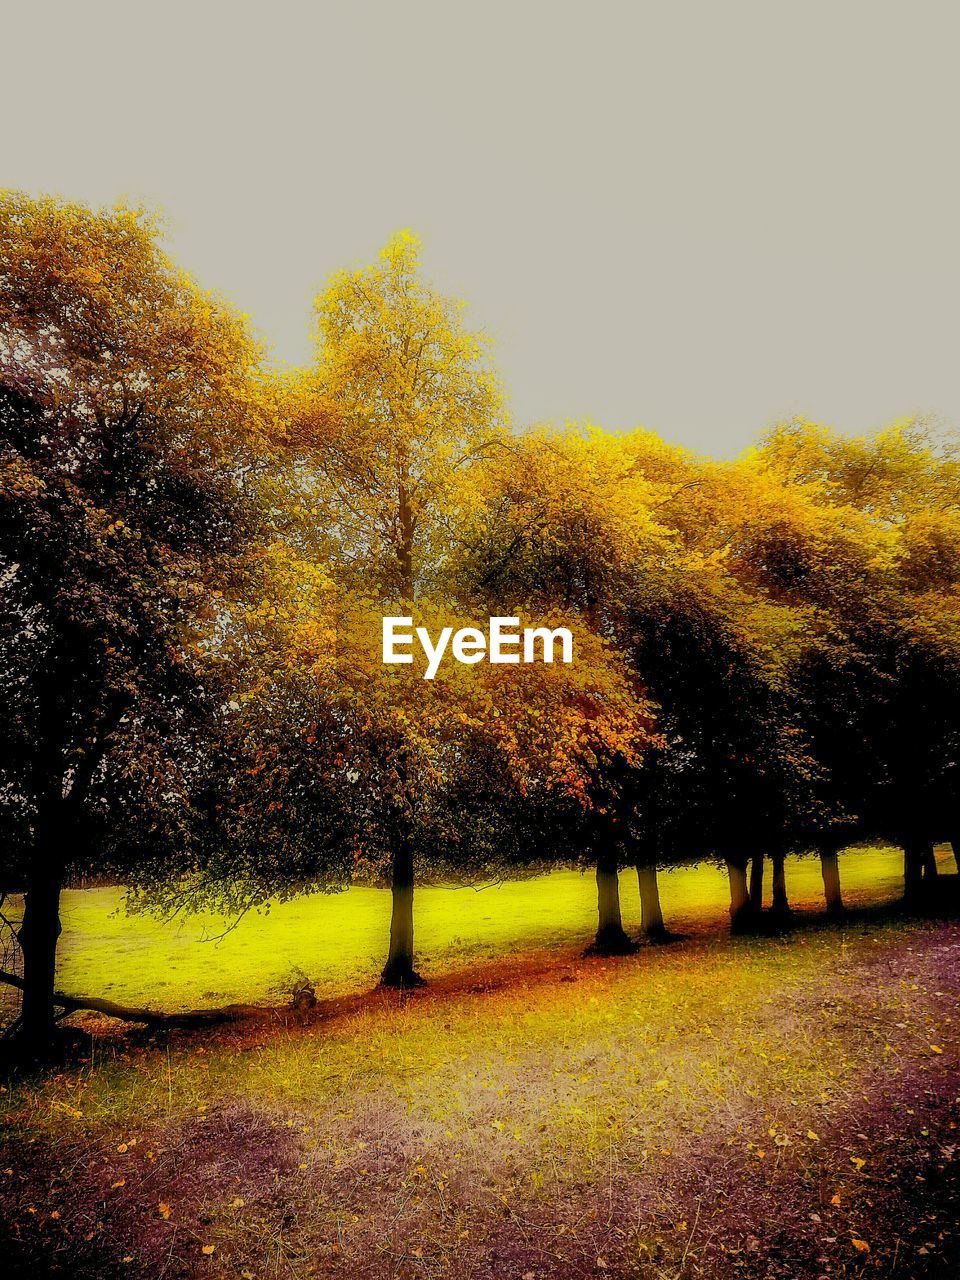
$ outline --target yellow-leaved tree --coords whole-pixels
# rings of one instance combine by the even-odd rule
[[[389,953],[381,980],[392,986],[417,982],[412,938],[415,861],[442,842],[454,849],[463,839],[449,815],[453,796],[482,797],[489,813],[509,810],[510,798],[551,791],[590,804],[589,775],[610,752],[631,754],[650,739],[648,708],[609,648],[582,627],[577,666],[446,667],[429,683],[417,668],[385,668],[380,661],[378,619],[385,614],[407,615],[435,629],[472,622],[458,593],[459,550],[483,510],[490,459],[515,456],[497,379],[486,362],[486,340],[464,327],[462,306],[435,292],[418,274],[418,241],[405,231],[390,241],[373,264],[336,275],[317,300],[317,362],[292,387],[285,507],[296,514],[285,534],[305,555],[321,555],[339,594],[335,596],[337,665],[328,692],[356,722],[371,799],[361,807],[388,853],[393,901]]]
[[[245,510],[241,479],[270,453],[271,397],[258,346],[243,317],[203,291],[165,256],[154,217],[130,208],[94,210],[72,202],[0,192],[0,696],[3,883],[23,885],[26,899],[19,939],[23,957],[23,1003],[17,1034],[30,1053],[43,1052],[52,1040],[60,891],[68,868],[136,870],[148,846],[159,852],[181,843],[199,742],[210,729],[214,705],[194,638],[220,570],[243,541]]]
[[[487,340],[463,327],[463,305],[433,291],[418,275],[419,241],[408,232],[400,232],[384,248],[374,264],[336,275],[316,300],[318,350],[316,363],[296,389],[291,442],[295,453],[308,460],[308,490],[315,486],[342,566],[356,571],[356,585],[385,602],[408,602],[435,586],[451,539],[459,536],[458,524],[472,500],[471,470],[505,440],[506,417],[499,382],[486,362]]]

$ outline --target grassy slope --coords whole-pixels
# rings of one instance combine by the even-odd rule
[[[0,1092],[0,1228],[7,1227],[12,1276],[60,1275],[81,1280],[320,1275],[351,1280],[694,1280],[895,1276],[902,1280],[945,1280],[958,1274],[956,1151],[960,926],[861,916],[840,928],[802,929],[781,938],[700,937],[618,961],[586,959],[569,946],[538,970],[521,954],[483,968],[482,984],[432,987],[409,998],[375,994],[342,1017],[302,1026],[228,1028],[211,1035],[101,1041],[90,1058]]]
[[[354,888],[342,894],[306,897],[273,907],[268,915],[249,915],[220,942],[199,940],[221,934],[228,923],[212,916],[168,924],[123,914],[121,893],[111,889],[70,892],[64,896],[60,983],[64,990],[171,1009],[239,1001],[277,1000],[290,991],[288,976],[297,965],[309,975],[323,996],[370,987],[382,965],[389,920],[389,893],[371,888]],[[589,937],[596,924],[595,884],[591,875],[560,871],[549,876],[482,889],[419,888],[416,903],[418,962],[427,976],[525,949],[566,945]],[[661,895],[668,925],[685,933],[723,928],[727,919],[728,894],[725,874],[714,866],[687,867],[661,875]],[[849,851],[840,859],[845,897],[850,906],[892,900],[902,892],[902,854],[891,849]],[[823,889],[816,858],[790,859],[787,870],[789,894],[796,907],[820,910]],[[623,919],[628,930],[640,924],[637,879],[632,871],[621,876]],[[955,870],[951,854],[940,855],[944,870]]]

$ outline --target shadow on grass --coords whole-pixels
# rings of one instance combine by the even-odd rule
[[[941,873],[937,878],[922,885],[913,899],[845,907],[839,914],[803,908],[791,911],[786,915],[767,909],[748,926],[734,934],[734,938],[782,937],[806,931],[826,931],[848,928],[869,928],[910,920],[950,920],[960,917],[960,873]]]

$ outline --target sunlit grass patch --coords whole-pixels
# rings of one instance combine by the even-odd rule
[[[164,923],[148,917],[125,915],[120,889],[75,890],[64,895],[60,985],[67,991],[108,996],[122,1002],[174,1009],[241,1001],[278,1001],[288,996],[294,971],[303,970],[326,996],[373,986],[384,959],[390,907],[388,891],[360,886],[339,894],[309,896],[274,905],[268,914],[250,914],[219,941],[202,941],[220,936],[231,922],[211,915]],[[418,889],[416,903],[418,965],[428,976],[496,959],[512,951],[566,946],[589,938],[596,927],[596,890],[592,874],[561,870],[545,877],[476,889],[425,885]],[[683,933],[723,928],[727,919],[728,894],[725,872],[707,864],[662,873],[661,891],[667,924]],[[894,900],[902,890],[902,854],[893,848],[849,851],[840,859],[845,895],[851,906]],[[822,883],[817,858],[790,858],[787,882],[794,905],[804,910],[822,910]],[[636,874],[628,870],[621,875],[622,912],[627,929],[638,927],[640,914]],[[944,854],[943,865],[953,870],[951,855]]]

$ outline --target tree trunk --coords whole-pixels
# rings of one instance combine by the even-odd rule
[[[61,930],[59,911],[63,867],[61,862],[45,856],[48,850],[38,850],[38,860],[29,875],[24,901],[23,917],[18,936],[23,958],[22,1006],[16,1037],[28,1057],[44,1057],[52,1046],[56,1022],[54,1000],[57,946]]]
[[[392,909],[388,958],[381,976],[381,986],[401,988],[423,985],[424,981],[414,968],[414,931],[413,912],[414,890],[414,867],[413,848],[408,836],[404,835],[400,840],[394,852],[392,868]]]
[[[790,911],[785,878],[785,856],[781,851],[771,855],[773,873],[772,884],[772,912],[775,917],[782,920],[790,916]]]
[[[909,838],[904,841],[904,899],[907,904],[915,904],[922,896],[923,861],[924,857],[924,841],[913,838]]]
[[[764,855],[758,852],[753,855],[750,870],[749,893],[751,909],[758,918],[762,911],[763,902]]]
[[[838,850],[834,847],[823,847],[820,851],[820,858],[827,914],[833,917],[843,916],[845,909],[842,898],[838,857]]]
[[[659,893],[657,867],[655,863],[637,866],[638,881],[641,904],[641,930],[644,937],[655,940],[665,938],[667,933],[664,923]]]
[[[957,873],[960,874],[960,835],[955,835],[950,841],[953,852]]]
[[[402,466],[401,477],[398,494],[398,511],[399,541],[397,547],[397,556],[400,579],[399,585],[401,598],[405,605],[412,606],[415,592],[414,551],[414,527],[415,521],[413,504],[410,496],[408,467],[405,461]]]
[[[932,881],[938,877],[938,870],[933,842],[925,841],[924,844],[921,862],[922,868],[922,875],[925,882]]]
[[[616,858],[606,854],[597,858],[596,877],[598,896],[598,927],[594,942],[588,950],[591,954],[606,955],[622,955],[634,953],[639,947],[623,930],[620,903],[618,867]]]
[[[730,908],[731,932],[740,933],[748,931],[752,924],[751,905],[747,886],[746,859],[726,859],[731,897]]]

